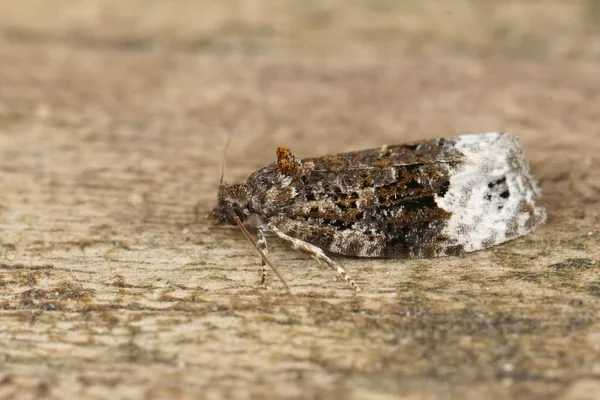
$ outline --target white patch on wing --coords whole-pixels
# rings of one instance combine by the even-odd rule
[[[435,200],[438,206],[453,214],[441,234],[448,235],[451,243],[462,245],[465,251],[473,251],[488,247],[526,234],[534,230],[545,221],[546,216],[544,208],[534,206],[540,191],[530,175],[528,166],[522,150],[515,137],[504,133],[485,133],[483,134],[465,135],[455,138],[453,148],[464,154],[466,159],[452,173],[448,190],[443,197],[436,196]]]

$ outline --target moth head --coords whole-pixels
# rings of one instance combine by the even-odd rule
[[[236,225],[236,221],[232,217],[231,212],[234,212],[243,223],[250,213],[248,209],[248,193],[244,184],[236,184],[232,185],[222,184],[219,187],[217,205],[208,217],[216,224],[227,224]]]

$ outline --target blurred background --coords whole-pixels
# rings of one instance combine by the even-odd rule
[[[583,399],[600,392],[600,282],[598,271],[600,256],[600,0],[0,0],[0,344],[0,398],[122,398],[352,398],[360,398]],[[547,226],[523,239],[467,257],[430,260],[388,260],[343,258],[342,263],[363,287],[365,295],[358,298],[313,261],[272,239],[268,251],[298,297],[288,298],[257,286],[260,277],[256,253],[236,228],[216,228],[193,214],[196,206],[202,216],[215,206],[225,142],[235,132],[228,154],[225,178],[228,183],[243,181],[253,171],[275,161],[275,146],[288,146],[301,158],[429,138],[502,129],[518,136],[542,189],[549,216]]]
[[[575,58],[598,59],[600,55],[600,0],[379,0],[352,1],[344,0],[231,0],[209,1],[183,0],[176,1],[160,0],[23,0],[19,1],[1,0],[0,5],[0,35],[9,41],[57,42],[80,46],[97,46],[146,50],[203,51],[224,52],[228,51],[302,53],[317,55],[341,54],[367,58],[396,56],[408,53],[435,55],[447,53],[486,57],[513,57],[540,60],[571,59]]]

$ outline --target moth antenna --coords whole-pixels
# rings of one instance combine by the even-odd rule
[[[242,231],[247,240],[250,241],[265,262],[271,269],[273,272],[283,284],[288,295],[292,294],[286,282],[277,270],[270,261],[263,250],[258,247],[257,243],[253,239],[248,231],[239,218],[230,208],[228,211],[229,213],[235,221]]]
[[[221,173],[220,177],[219,186],[221,187],[223,183],[224,179],[224,175],[226,163],[226,159],[227,153],[229,147],[235,132],[232,132],[229,136],[225,145],[225,147],[223,153],[221,169]]]

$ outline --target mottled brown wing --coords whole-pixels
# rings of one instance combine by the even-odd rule
[[[432,163],[439,163],[458,162],[462,160],[463,155],[452,147],[457,138],[440,138],[407,144],[395,145],[387,145],[380,148],[344,153],[330,155],[314,158],[303,159],[303,163],[314,163],[314,171],[328,171],[335,172],[377,168],[382,167],[405,165],[410,165]]]
[[[303,160],[303,172],[294,181],[293,186],[296,194],[292,203],[280,209],[274,221],[283,232],[332,252],[347,255],[369,257],[430,257],[460,252],[460,249],[448,249],[450,245],[440,233],[450,215],[436,205],[435,195],[443,196],[448,188],[451,171],[463,160],[463,155],[443,145],[442,139],[409,145],[401,145]]]

